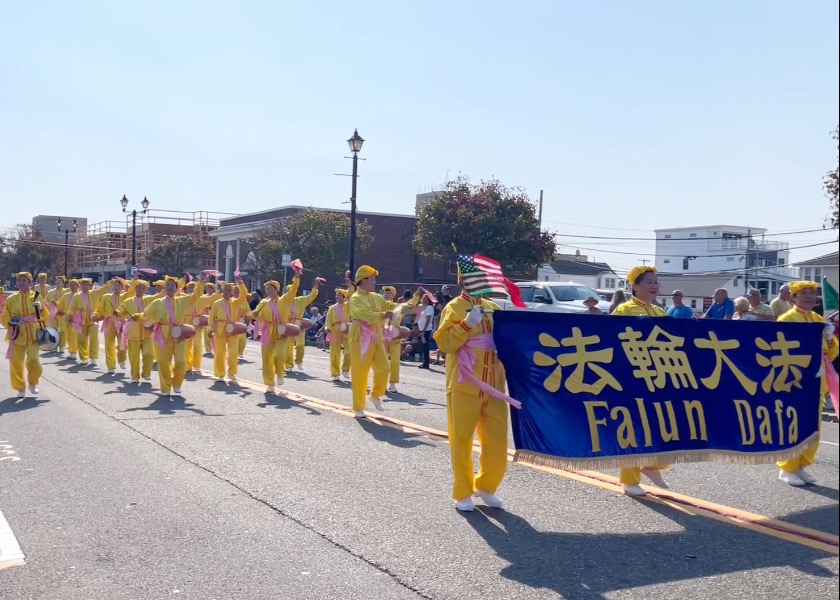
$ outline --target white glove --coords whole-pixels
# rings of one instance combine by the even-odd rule
[[[346,332],[348,328],[348,327],[347,323],[341,323],[340,326],[340,331],[342,332]]]
[[[33,303],[33,307],[36,309],[40,310],[42,306],[42,305],[40,300],[35,300]]]
[[[474,327],[480,324],[482,319],[482,313],[480,307],[475,307],[470,310],[465,319],[466,324],[470,327]]]
[[[825,337],[829,338],[834,335],[835,330],[835,326],[832,322],[827,322],[824,327],[823,334]]]

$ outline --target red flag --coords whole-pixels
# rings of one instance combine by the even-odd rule
[[[299,259],[295,259],[290,263],[290,267],[297,271],[299,271],[303,270],[303,266],[301,260]]]

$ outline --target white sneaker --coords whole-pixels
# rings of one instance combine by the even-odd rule
[[[74,361],[78,359],[77,355],[72,353],[67,355],[67,358]]]
[[[202,370],[201,368],[193,368],[192,371],[195,374],[201,374]]]
[[[366,418],[367,414],[363,411],[356,411],[354,415],[356,419],[362,419]]]
[[[304,372],[304,368],[302,364],[303,363],[297,363],[295,366],[295,370],[298,372]]]
[[[65,351],[63,349],[59,349],[58,351],[58,355],[63,357],[65,355]]]
[[[140,380],[138,379],[132,379],[131,382],[131,384],[135,384],[138,385],[140,384]]]
[[[803,468],[800,468],[795,474],[806,484],[815,485],[817,482],[817,478],[811,474]]]
[[[108,369],[108,374],[115,374],[116,370],[114,369]]]
[[[85,360],[81,360],[79,364],[83,366],[87,366],[89,363],[89,361]]]
[[[17,397],[20,398],[24,398],[26,397],[26,393],[25,390],[18,390],[17,393]]]
[[[36,396],[39,394],[39,389],[36,385],[32,385],[28,387],[31,395]]]
[[[800,487],[805,485],[805,481],[796,473],[791,473],[781,470],[779,471],[778,479],[792,486]]]
[[[656,469],[652,469],[642,468],[641,473],[645,476],[658,487],[664,489],[669,489],[669,487],[662,476],[660,470]]]
[[[126,363],[124,362],[120,362],[119,364],[119,368],[123,370],[127,369],[126,368]]]
[[[397,393],[398,391],[396,385],[393,383],[392,382],[389,386],[388,391],[392,393]]]
[[[637,497],[641,497],[646,495],[645,491],[637,484],[621,484],[625,494]]]
[[[346,371],[343,371],[341,375],[344,379],[349,381],[350,379],[350,373]]]
[[[499,508],[503,507],[503,503],[498,497],[491,493],[483,491],[475,490],[475,495],[479,497],[488,507],[495,508]]]
[[[181,389],[179,388],[174,388],[173,390],[173,394],[177,396],[181,396]]]
[[[281,386],[283,385],[285,381],[283,377],[278,377],[277,380],[277,386]]]
[[[97,364],[97,359],[90,359],[90,364],[94,366],[98,365]]]
[[[384,411],[384,407],[382,403],[381,399],[371,396],[368,399],[375,408],[380,411]]]
[[[143,377],[143,380],[149,382],[151,381],[151,377]]]
[[[229,381],[234,382],[238,381],[237,378],[237,376],[233,374],[228,374],[228,377]]]
[[[221,377],[216,377],[216,381],[220,382],[224,382],[225,381],[225,377],[223,376],[219,376]]]
[[[271,386],[268,386],[266,390],[266,394],[276,394],[277,391],[275,387]]]
[[[334,376],[330,379],[332,379],[332,381],[337,382],[335,381],[340,381],[340,377],[338,376]]]
[[[475,507],[472,497],[468,497],[455,503],[456,509],[462,512],[470,512],[474,511]]]

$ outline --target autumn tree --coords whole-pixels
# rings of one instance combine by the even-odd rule
[[[13,231],[2,238],[2,248],[0,248],[0,268],[4,274],[26,271],[36,275],[41,272],[53,274],[63,273],[63,263],[64,251],[62,245],[46,241],[38,230],[33,229],[31,225],[20,224]]]
[[[185,235],[174,235],[166,238],[164,242],[156,245],[149,251],[146,257],[148,264],[159,271],[171,275],[181,275],[186,272],[199,270],[205,261],[213,261],[215,254],[215,247],[212,242],[195,236]]]
[[[257,260],[257,269],[264,280],[283,278],[282,254],[288,254],[301,260],[305,268],[319,275],[342,273],[347,268],[349,257],[350,219],[346,214],[334,211],[310,208],[272,223],[260,232],[253,241],[253,250]],[[356,251],[357,255],[365,251],[370,245],[373,239],[371,225],[366,221],[357,221]]]
[[[838,181],[838,165],[835,165],[834,169],[825,174],[823,181],[823,186],[825,193],[829,200],[830,204],[830,212],[827,220],[834,229],[840,228],[840,216],[838,213],[838,199],[840,195],[840,181]],[[838,144],[838,164],[840,164],[840,125],[833,132],[832,137]]]
[[[451,182],[431,201],[420,209],[414,242],[415,248],[421,255],[442,260],[452,255],[454,245],[459,252],[478,253],[498,260],[505,269],[521,273],[532,269],[537,265],[551,261],[555,252],[555,241],[552,233],[541,230],[534,204],[522,189],[504,187],[498,180],[483,181],[477,185],[471,184],[468,178],[461,177]]]

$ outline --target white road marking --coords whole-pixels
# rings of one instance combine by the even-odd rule
[[[24,555],[8,523],[3,515],[2,511],[0,511],[0,569],[24,564]]]
[[[825,444],[837,446],[840,445],[839,443],[835,442],[820,440],[820,443]]]

